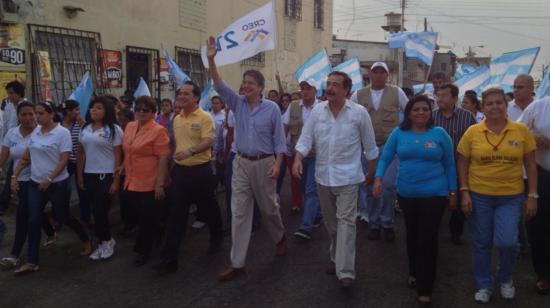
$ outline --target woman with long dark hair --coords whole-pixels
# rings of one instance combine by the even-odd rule
[[[13,177],[17,178],[30,163],[31,174],[27,192],[30,216],[28,232],[29,244],[29,257],[26,264],[17,269],[17,273],[38,271],[38,248],[40,243],[42,214],[45,205],[49,200],[52,204],[54,217],[58,223],[68,225],[79,237],[82,243],[80,255],[88,255],[91,250],[91,243],[84,227],[77,219],[72,216],[69,205],[66,201],[69,175],[67,168],[70,153],[72,149],[71,136],[69,131],[54,121],[55,112],[51,104],[45,102],[36,104],[35,109],[39,126],[31,133],[29,146],[16,166]],[[13,181],[11,186],[14,192],[21,190],[18,181]]]
[[[10,155],[14,163],[16,166],[29,145],[31,134],[36,126],[36,120],[34,106],[31,102],[23,101],[17,107],[17,114],[20,125],[9,130],[4,138],[3,144],[0,156],[0,165],[4,165]],[[30,179],[30,168],[26,167],[17,177],[10,180],[19,182],[18,198],[19,202],[17,207],[15,236],[10,256],[0,259],[0,266],[7,269],[16,267],[19,263],[19,258],[25,242],[29,233],[29,223],[31,218],[27,196],[27,190]],[[32,251],[38,249],[31,246],[29,240],[29,259]],[[38,225],[40,225],[40,221],[37,221]]]
[[[77,181],[79,186],[84,192],[90,204],[94,218],[96,234],[100,242],[95,251],[90,255],[90,259],[95,260],[106,259],[112,256],[114,252],[115,241],[111,235],[109,223],[109,212],[111,200],[111,196],[117,193],[120,185],[118,172],[122,159],[122,130],[116,123],[115,107],[105,96],[99,96],[92,101],[86,118],[86,123],[82,128],[79,139],[80,143],[77,160]]]
[[[399,159],[399,171],[397,181],[398,200],[404,215],[407,235],[407,250],[409,266],[409,272],[408,285],[417,289],[419,303],[425,305],[430,304],[435,277],[438,249],[438,229],[444,213],[445,207],[450,202],[452,207],[457,206],[457,184],[453,145],[450,137],[444,129],[433,125],[431,102],[429,98],[421,95],[413,98],[407,103],[404,113],[404,119],[399,128],[394,129],[388,139],[378,162],[373,189],[373,195],[377,198],[381,196],[382,190],[382,179],[387,168],[396,154]]]

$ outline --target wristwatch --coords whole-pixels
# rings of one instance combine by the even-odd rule
[[[527,194],[528,198],[532,198],[536,200],[539,199],[539,194],[535,192],[533,193],[529,193],[528,196]]]
[[[194,147],[192,147],[189,149],[191,153],[191,156],[195,156],[193,155],[197,154],[197,149]]]

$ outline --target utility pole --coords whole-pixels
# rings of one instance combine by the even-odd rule
[[[428,26],[427,19],[425,16],[424,21],[424,32],[427,32],[428,30]]]
[[[401,88],[403,86],[403,82],[404,80],[403,76],[404,62],[403,49],[399,48],[401,49],[398,49],[398,84]],[[405,15],[406,0],[401,0],[401,22],[400,29],[402,33],[405,29],[404,25],[405,19],[404,17]]]

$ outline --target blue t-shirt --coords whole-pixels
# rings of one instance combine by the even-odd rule
[[[452,140],[442,127],[433,127],[421,133],[417,133],[411,130],[403,130],[397,127],[388,138],[377,165],[376,176],[382,177],[395,154],[399,157],[399,170],[397,178],[397,190],[402,197],[417,198],[439,196],[448,196],[449,191],[456,191],[457,187],[456,172]]]

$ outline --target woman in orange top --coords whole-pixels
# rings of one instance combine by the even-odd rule
[[[134,251],[138,254],[134,262],[134,266],[140,266],[146,263],[152,250],[153,240],[157,238],[160,208],[158,201],[164,199],[165,195],[164,188],[166,179],[169,150],[169,137],[165,128],[153,121],[156,110],[156,103],[154,99],[148,96],[141,96],[135,100],[135,121],[128,123],[123,136],[124,166],[125,177],[124,188],[128,195],[129,203],[137,207],[139,214],[137,236]]]

